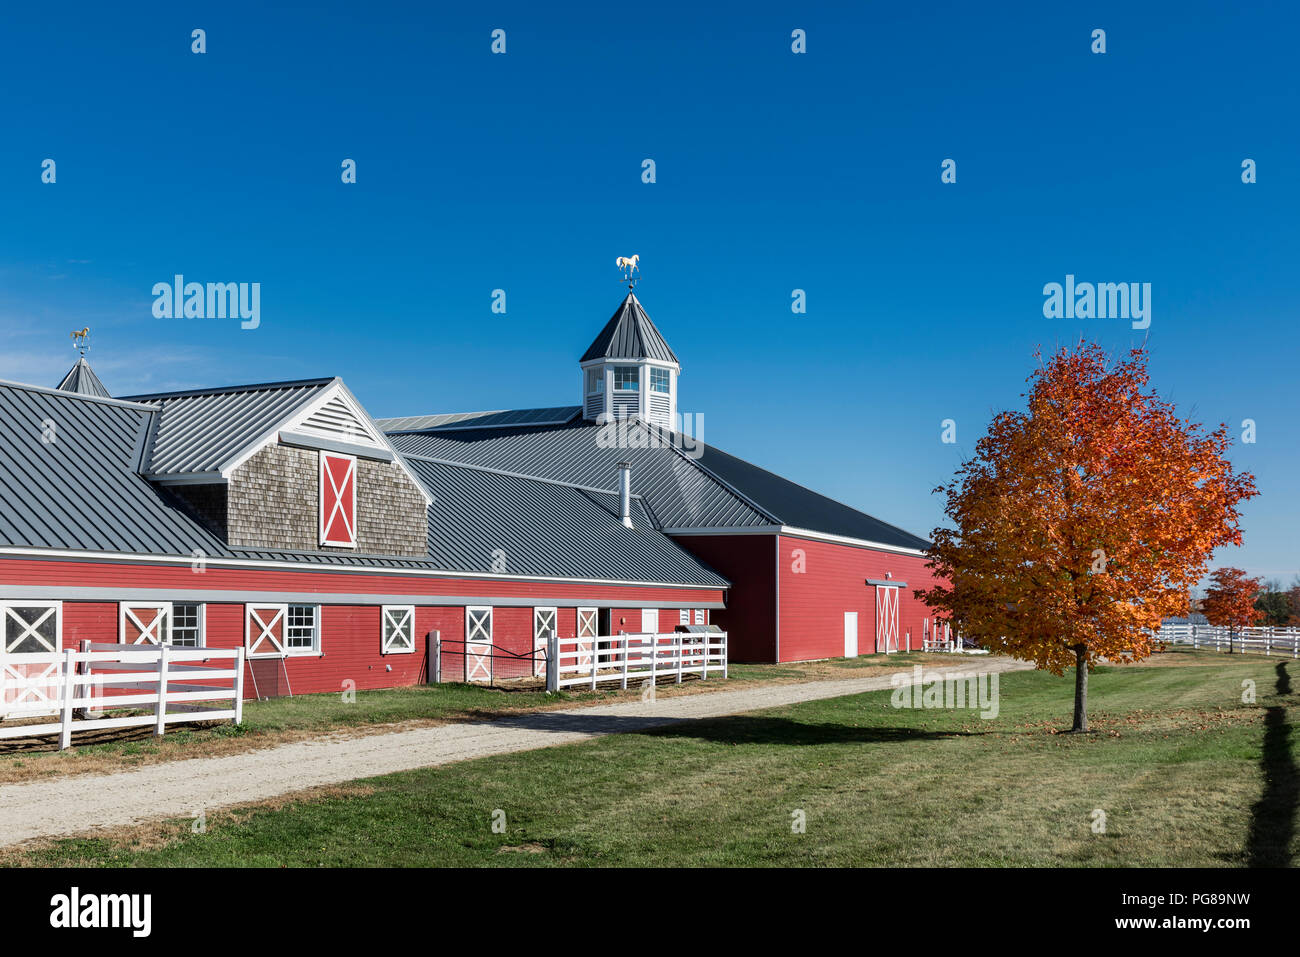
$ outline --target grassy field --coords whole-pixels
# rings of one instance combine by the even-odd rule
[[[109,772],[167,760],[224,755],[337,733],[352,734],[381,733],[398,727],[483,719],[524,712],[628,700],[640,696],[639,687],[625,692],[607,687],[595,692],[571,690],[548,695],[535,680],[494,687],[453,683],[357,692],[354,700],[346,702],[341,694],[316,694],[246,702],[243,724],[173,725],[163,739],[154,738],[151,728],[117,729],[104,732],[77,732],[69,752],[52,751],[54,737],[0,741],[0,784],[70,773]],[[687,681],[680,686],[665,682],[657,689],[660,696],[705,693],[745,687],[756,683],[791,682],[863,676],[910,668],[915,663],[953,664],[951,657],[913,653],[784,665],[732,665],[729,680]]]
[[[1059,735],[1068,724],[1072,679],[1024,672],[1000,676],[1000,715],[984,721],[971,711],[895,709],[887,692],[876,692],[373,779],[309,798],[208,815],[206,833],[192,834],[190,820],[168,822],[93,840],[66,840],[9,851],[5,863],[33,865],[257,866],[854,865],[1287,865],[1296,861],[1299,745],[1294,729],[1300,703],[1290,686],[1297,662],[1188,653],[1160,656],[1152,666],[1100,668],[1090,681],[1094,735]],[[1243,703],[1243,680],[1255,681],[1257,700]],[[493,815],[504,812],[504,831],[493,832]],[[791,828],[799,812],[807,822],[804,834]]]

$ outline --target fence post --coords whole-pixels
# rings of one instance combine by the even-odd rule
[[[559,690],[559,641],[557,628],[547,638],[547,655],[546,688],[547,692],[555,692]]]
[[[442,682],[441,645],[440,630],[433,630],[430,634],[431,641],[427,641],[427,648],[431,654],[432,658],[427,670],[432,682],[437,684]]]
[[[702,664],[702,680],[707,680],[708,675],[709,653],[709,635],[706,631],[702,636],[703,663]]]
[[[650,652],[651,664],[650,678],[651,688],[657,685],[656,677],[657,663],[657,646],[651,641],[651,654]]]
[[[591,670],[590,690],[595,691],[597,687],[598,653],[599,644],[598,635],[591,637],[589,658]]]
[[[245,647],[241,646],[236,649],[236,676],[234,684],[235,696],[235,724],[242,724],[243,703],[245,654]]]
[[[155,712],[156,717],[155,736],[161,736],[165,733],[166,699],[168,676],[168,645],[162,643],[160,647],[160,654],[158,666],[158,699]]]
[[[74,653],[72,649],[65,649],[63,667],[63,679],[61,683],[63,696],[61,711],[60,750],[64,750],[70,747],[72,727],[72,702],[75,696],[75,672]]]
[[[628,676],[629,638],[625,633],[622,640],[622,674],[621,687],[623,691],[627,689]]]
[[[723,676],[725,680],[728,677],[729,667],[728,642],[728,633],[723,631],[722,636],[723,670]]]

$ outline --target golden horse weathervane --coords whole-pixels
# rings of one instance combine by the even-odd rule
[[[639,255],[634,254],[632,257],[618,257],[616,260],[616,267],[623,271],[623,277],[622,281],[626,283],[631,291],[640,275],[639,264]]]
[[[77,348],[82,356],[84,356],[88,348],[89,327],[85,327],[81,330],[77,331],[75,330],[71,332],[74,348]]]

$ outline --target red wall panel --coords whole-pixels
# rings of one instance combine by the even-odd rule
[[[775,535],[686,535],[673,538],[682,547],[732,582],[725,609],[712,611],[711,621],[728,632],[728,649],[731,660],[741,662],[771,662],[776,660],[776,604]]]
[[[781,535],[780,541],[780,661],[794,661],[843,656],[844,652],[844,612],[858,612],[858,654],[874,653],[876,633],[876,587],[866,584],[867,579],[883,580],[891,572],[893,580],[906,583],[899,596],[899,650],[910,648],[920,649],[923,620],[934,613],[913,595],[915,588],[928,588],[935,580],[922,557]],[[795,550],[803,551],[801,564]]]

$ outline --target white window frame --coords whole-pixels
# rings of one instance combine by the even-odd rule
[[[184,648],[206,648],[206,603],[198,601],[171,602],[171,608],[168,614],[168,630],[166,643],[175,647]],[[197,645],[175,645],[174,640],[176,625],[175,610],[177,605],[195,605],[197,609]]]
[[[612,367],[613,392],[617,393],[621,392],[625,393],[640,392],[640,367],[633,365],[617,365]],[[622,370],[631,370],[634,376],[632,380],[635,384],[630,387],[618,385],[619,373]]]
[[[63,632],[62,614],[63,608],[63,601],[40,599],[28,600],[14,599],[0,602],[0,655],[11,656],[20,656],[28,654],[45,654],[56,653],[62,650]],[[52,650],[46,649],[36,652],[10,652],[3,642],[8,623],[11,618],[10,608],[36,608],[53,609],[55,618],[55,646]],[[12,619],[18,622],[23,631],[20,637],[14,640],[16,644],[24,640],[30,635],[34,636],[40,644],[44,645],[44,640],[32,630],[37,627],[47,618],[43,614],[34,625],[30,625],[15,614]]]
[[[322,605],[316,604],[299,602],[286,604],[283,630],[284,652],[286,656],[317,656],[321,655]],[[313,621],[312,645],[309,649],[290,646],[289,625],[290,612],[295,608],[310,608],[314,610]]]
[[[159,646],[167,643],[170,633],[172,610],[172,603],[164,601],[119,601],[119,618],[118,641],[123,644],[138,644]],[[155,642],[145,641],[143,635],[133,641],[128,641],[125,630],[129,616],[138,630],[145,631],[144,625],[131,609],[151,609],[160,611],[160,615],[155,621],[160,632]],[[148,631],[153,632],[151,627]]]
[[[705,609],[698,608],[694,610],[694,624],[698,625],[702,625],[706,624],[706,616]]]
[[[649,391],[661,395],[671,395],[671,372],[668,368],[650,366],[648,370],[647,377]],[[659,389],[655,387],[656,376],[661,374],[664,382],[664,389]]]
[[[398,654],[413,654],[416,649],[415,624],[415,605],[382,605],[381,610],[381,655]],[[384,637],[390,624],[394,626],[394,637],[401,634],[401,630],[404,624],[409,641],[409,647],[395,646],[392,637]]]

